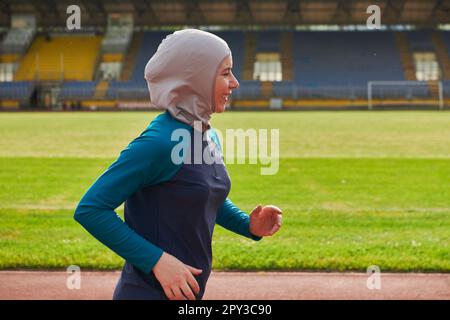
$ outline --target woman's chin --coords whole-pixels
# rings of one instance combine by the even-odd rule
[[[225,111],[226,107],[225,105],[219,105],[216,109],[216,113],[223,113]]]

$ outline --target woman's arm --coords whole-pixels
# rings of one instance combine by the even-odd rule
[[[236,233],[254,240],[258,241],[263,238],[255,235],[250,232],[250,217],[244,212],[234,205],[231,200],[227,198],[219,209],[216,220],[216,223],[229,230]]]
[[[123,150],[118,158],[94,183],[83,196],[74,213],[74,219],[78,222],[97,239],[113,251],[145,273],[149,273],[160,258],[163,251],[142,237],[133,230],[113,211],[119,206],[137,190],[143,186],[153,184],[167,179],[176,172],[177,168],[170,160],[170,152],[155,132],[149,128],[143,134],[131,142],[127,148]],[[168,153],[169,159],[165,159]]]

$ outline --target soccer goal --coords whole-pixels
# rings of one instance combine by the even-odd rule
[[[444,107],[444,103],[443,86],[442,81],[369,81],[367,85],[368,109],[371,110],[378,108],[387,109],[391,107],[409,107],[428,108],[433,109],[437,108],[443,111]]]

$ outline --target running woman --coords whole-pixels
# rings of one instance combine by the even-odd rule
[[[281,210],[274,206],[258,206],[248,215],[237,207],[228,197],[231,185],[221,152],[220,139],[210,124],[211,114],[224,112],[230,93],[240,85],[232,73],[232,54],[226,42],[214,34],[196,29],[187,29],[172,33],[163,40],[145,68],[145,75],[152,104],[166,111],[157,116],[142,133],[123,150],[118,157],[84,194],[75,211],[74,219],[106,246],[126,260],[112,299],[202,299],[212,265],[212,235],[216,223],[233,232],[257,241],[278,231],[281,225]],[[172,139],[174,132],[188,132],[190,137],[183,152],[173,152],[179,145],[179,141]],[[200,136],[201,155],[210,155],[213,161],[195,161],[195,136]],[[113,211],[124,202],[124,221]]]

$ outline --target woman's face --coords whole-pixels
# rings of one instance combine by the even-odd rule
[[[239,84],[237,80],[234,76],[231,70],[232,68],[232,58],[230,54],[228,57],[224,59],[220,67],[219,66],[219,71],[216,77],[215,84],[215,91],[214,95],[215,101],[215,112],[218,113],[224,112],[227,103],[233,90],[239,87]]]

